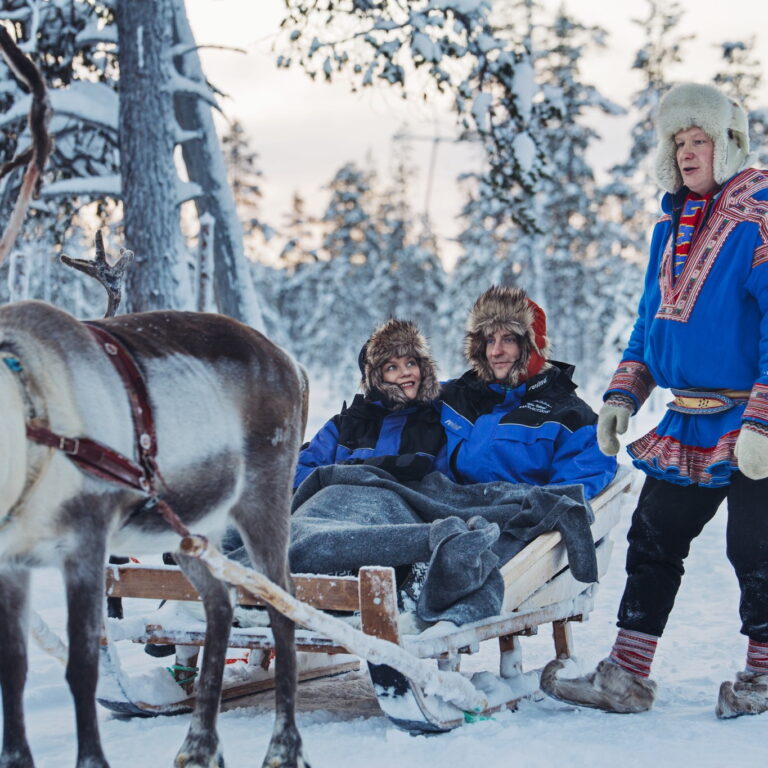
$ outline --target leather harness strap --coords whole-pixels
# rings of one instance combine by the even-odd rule
[[[75,463],[85,470],[106,480],[119,483],[149,493],[150,488],[143,468],[128,458],[96,441],[86,438],[69,438],[58,435],[39,423],[31,422],[26,427],[27,437],[32,441],[62,451]]]
[[[133,419],[139,464],[144,468],[149,485],[148,490],[154,490],[154,476],[158,473],[156,461],[157,445],[153,416],[148,394],[144,380],[133,358],[122,344],[111,334],[100,327],[87,322],[83,323],[99,342],[121,378],[130,403]]]
[[[126,348],[111,334],[104,329],[86,322],[86,326],[104,350],[122,381],[129,400],[134,428],[136,449],[139,460],[135,461],[99,442],[88,438],[69,438],[56,434],[39,422],[32,420],[26,425],[26,434],[31,441],[62,451],[81,469],[102,479],[130,487],[149,495],[156,504],[159,512],[174,530],[182,536],[188,536],[190,532],[164,500],[157,498],[156,479],[162,477],[156,464],[157,444],[153,416],[145,383],[136,363]]]

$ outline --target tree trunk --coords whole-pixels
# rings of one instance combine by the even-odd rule
[[[263,331],[263,320],[249,267],[244,254],[242,230],[229,184],[222,152],[209,105],[198,96],[185,93],[177,93],[174,100],[176,117],[181,128],[194,133],[196,137],[182,142],[182,154],[187,170],[189,180],[198,184],[205,193],[194,200],[199,217],[208,212],[215,218],[214,239],[214,298],[219,311]],[[179,71],[186,77],[202,84],[206,82],[186,13],[184,0],[173,0],[177,46],[181,44],[188,52],[178,58]]]
[[[186,266],[177,205],[177,175],[174,163],[175,123],[171,94],[172,64],[169,54],[172,42],[172,0],[118,0],[116,9],[119,43],[120,87],[119,138],[126,246],[135,252],[135,262],[127,277],[126,311],[183,307],[181,282]]]

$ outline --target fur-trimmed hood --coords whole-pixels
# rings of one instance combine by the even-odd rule
[[[434,400],[438,397],[440,390],[436,365],[431,353],[427,339],[413,322],[391,318],[375,329],[360,352],[359,363],[362,376],[361,388],[366,396],[375,398],[378,391],[395,407],[401,408],[416,402],[425,402]],[[382,368],[389,358],[408,356],[416,358],[421,374],[421,379],[416,399],[410,401],[398,385],[384,382]]]
[[[691,83],[683,83],[672,88],[661,100],[656,123],[658,143],[655,167],[656,180],[661,188],[674,194],[682,188],[683,182],[677,163],[674,137],[678,132],[693,127],[698,127],[708,135],[714,143],[713,166],[713,178],[720,186],[738,172],[751,165],[756,159],[749,151],[749,135],[747,115],[742,107],[713,86]]]
[[[464,346],[465,356],[479,378],[488,383],[495,381],[495,376],[486,356],[486,338],[499,330],[508,330],[516,335],[521,348],[521,356],[512,368],[505,384],[514,387],[542,370],[549,351],[549,344],[546,332],[546,317],[542,309],[526,295],[525,291],[520,288],[505,286],[493,286],[478,297],[467,319]]]

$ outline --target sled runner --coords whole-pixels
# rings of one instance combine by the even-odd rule
[[[502,614],[461,626],[442,621],[415,635],[400,630],[394,572],[390,567],[362,567],[357,577],[294,575],[295,595],[305,606],[357,616],[367,642],[347,641],[356,630],[346,623],[342,641],[318,630],[296,629],[296,649],[301,654],[300,681],[358,668],[350,652],[368,657],[368,669],[380,707],[395,725],[412,732],[443,732],[516,703],[538,690],[538,672],[523,673],[519,636],[535,634],[541,625],[551,624],[557,657],[568,658],[572,650],[570,621],[583,621],[592,609],[595,585],[576,581],[570,573],[564,544],[558,531],[540,535],[501,569],[505,584]],[[150,676],[129,676],[119,663],[119,640],[174,646],[182,650],[204,645],[205,622],[173,615],[160,610],[148,615],[109,620],[103,643],[99,700],[102,705],[124,714],[157,715],[190,711],[194,701],[194,680],[182,687],[166,669],[157,667]],[[107,566],[107,596],[113,598],[143,598],[172,601],[196,601],[197,594],[180,571],[172,566],[127,565]],[[436,675],[459,672],[461,654],[476,653],[482,641],[498,639],[501,659],[499,673],[481,672],[469,679],[477,696],[469,703],[465,693],[447,692],[428,673],[418,679],[412,668],[428,660]],[[595,541],[599,576],[607,570],[612,545],[609,534],[621,515],[621,496],[630,488],[629,472],[621,467],[615,479],[591,504],[595,517],[591,532]],[[271,686],[271,667],[240,663],[225,678],[224,699],[248,695]],[[266,658],[274,644],[269,626],[232,627],[229,647],[251,650],[251,657]],[[233,583],[239,573],[252,572],[216,554],[215,564],[203,561],[220,576]],[[376,638],[389,641],[400,656],[368,654]],[[239,585],[236,599],[240,606],[261,606],[264,602]],[[322,654],[314,664],[309,661],[318,654]],[[300,614],[293,617],[302,625]],[[255,608],[253,615],[265,613]]]

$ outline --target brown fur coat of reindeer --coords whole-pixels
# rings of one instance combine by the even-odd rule
[[[78,743],[77,768],[109,768],[99,739],[95,699],[104,608],[104,565],[107,552],[160,552],[175,548],[179,538],[153,507],[152,497],[171,506],[185,525],[200,533],[220,531],[230,518],[240,529],[253,561],[278,585],[288,588],[287,552],[291,482],[306,415],[306,377],[297,363],[255,330],[222,316],[169,311],[132,314],[93,323],[109,332],[129,353],[144,380],[154,420],[158,482],[154,493],[114,483],[80,469],[63,450],[28,439],[32,426],[73,440],[61,446],[69,450],[78,438],[92,439],[127,457],[134,457],[136,437],[129,393],[101,343],[87,326],[48,304],[32,301],[0,306],[0,683],[3,699],[2,768],[32,768],[34,764],[25,733],[22,697],[27,667],[26,643],[30,568],[55,565],[63,572],[68,608],[69,656],[66,677],[74,697]],[[202,596],[208,625],[196,707],[188,732],[175,760],[179,768],[220,768],[224,764],[216,728],[222,676],[232,614],[229,589],[194,558],[179,555],[179,564]],[[293,623],[269,608],[276,649],[276,722],[264,766],[306,767],[294,718],[296,667]],[[14,43],[0,26],[2,51]],[[30,152],[30,165],[39,163],[40,152]]]

